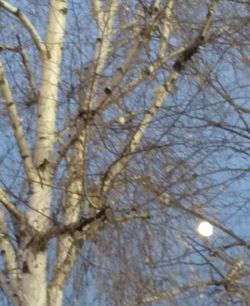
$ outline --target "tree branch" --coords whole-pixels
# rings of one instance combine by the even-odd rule
[[[80,108],[75,118],[71,120],[74,124],[71,129],[76,128],[70,135],[68,140],[60,139],[58,141],[61,145],[57,152],[58,155],[54,163],[54,169],[59,164],[61,160],[66,154],[69,149],[74,142],[78,140],[83,130],[82,117],[78,115],[82,112],[83,105],[80,105]],[[131,50],[128,55],[122,67],[116,71],[111,81],[111,86],[110,84],[111,89],[112,89],[118,86],[129,69],[136,59],[140,51],[144,45],[146,41],[139,41]],[[96,103],[98,107],[94,110],[94,114],[98,114],[106,105],[110,98],[108,94],[104,92],[100,97]],[[77,122],[75,125],[75,120]],[[80,122],[80,124],[77,123]]]
[[[170,0],[166,5],[164,17],[162,22],[162,26],[160,42],[159,55],[160,58],[164,58],[169,41],[169,36],[171,29],[171,18],[173,14],[173,10],[174,0]]]
[[[34,74],[33,75],[31,64],[30,64],[28,56],[23,47],[20,39],[18,35],[17,34],[17,38],[19,46],[19,52],[21,56],[23,64],[26,70],[27,74],[28,81],[32,91],[33,95],[36,95],[36,87],[35,83]]]
[[[98,17],[97,20],[98,20],[99,36],[97,40],[96,46],[95,59],[96,63],[95,72],[96,75],[100,75],[106,63],[107,58],[110,51],[111,37],[114,30],[113,27],[114,19],[118,9],[118,4],[117,0],[114,0],[110,1],[110,6],[107,12],[103,12],[101,8],[101,4],[99,0],[93,0],[92,3]]]
[[[14,305],[18,305],[17,300],[17,284],[19,275],[19,271],[17,261],[15,250],[8,233],[9,229],[6,220],[6,216],[2,208],[0,208],[0,251],[1,255],[4,265],[4,271],[5,275],[3,280],[3,273],[0,277],[0,285],[12,301]],[[20,221],[24,220],[24,216],[16,210],[15,206],[10,202],[6,193],[0,188],[0,201],[3,205],[13,217],[18,219]]]
[[[57,259],[57,265],[51,282],[49,288],[49,293],[52,305],[53,304],[57,296],[61,294],[58,290],[65,282],[74,265],[75,261],[80,250],[84,242],[106,224],[115,224],[123,222],[127,222],[134,219],[149,219],[149,215],[144,212],[131,211],[123,215],[119,216],[109,216],[107,212],[108,208],[104,208],[98,212],[95,216],[88,218],[83,218],[76,222],[68,225],[62,225],[61,227],[56,225],[51,231],[46,233],[44,239],[51,239],[59,235],[67,235],[60,241],[59,241],[61,248],[62,253],[60,255]],[[67,252],[64,251],[66,247]]]
[[[128,212],[119,216],[115,216],[110,220],[108,220],[110,224],[111,223],[122,223],[130,221],[136,219],[146,220],[150,219],[150,215],[146,212],[134,210],[132,210]]]
[[[97,214],[92,217],[88,218],[82,218],[79,220],[75,222],[73,222],[69,224],[58,224],[47,232],[42,235],[39,239],[42,237],[45,241],[49,241],[49,240],[62,235],[71,234],[71,235],[75,233],[75,231],[82,231],[86,228],[91,224],[96,221],[104,220],[106,217],[106,209],[101,209]]]
[[[5,45],[0,45],[0,52],[8,51],[15,52],[19,52],[19,47],[15,46]]]
[[[183,293],[191,289],[200,288],[210,286],[216,286],[216,287],[225,285],[225,281],[223,280],[214,280],[210,281],[203,281],[180,287],[181,288],[176,288],[169,291],[162,292],[140,298],[139,298],[126,305],[129,306],[133,306],[140,305],[157,302],[157,301],[165,299],[169,299],[177,295],[178,294]]]
[[[118,1],[114,0],[110,1],[110,7],[106,13],[102,8],[101,1],[97,0],[92,0],[92,6],[93,14],[98,26],[98,36],[96,42],[95,49],[94,62],[94,74],[91,86],[89,91],[87,94],[87,101],[80,101],[80,105],[81,109],[87,105],[87,108],[90,109],[94,106],[91,105],[95,104],[93,100],[99,83],[99,77],[104,69],[110,52],[112,35],[114,32],[113,26],[115,17],[118,9]]]
[[[143,184],[147,189],[148,190],[152,192],[157,196],[157,200],[161,202],[163,204],[167,206],[176,208],[182,210],[191,215],[201,220],[204,220],[208,222],[214,226],[230,236],[240,243],[240,244],[248,249],[250,249],[250,243],[241,238],[237,235],[230,229],[229,229],[220,222],[213,219],[202,214],[202,213],[198,212],[194,209],[190,208],[186,208],[173,198],[165,193],[160,191],[152,182],[144,184]]]
[[[18,211],[17,209],[10,201],[7,194],[6,193],[3,189],[0,189],[0,203],[6,208],[9,213],[17,219],[17,220],[22,221],[24,220],[25,215]]]
[[[91,6],[92,10],[92,14],[98,26],[101,27],[101,25],[104,21],[103,18],[104,13],[103,13],[101,5],[101,1],[99,0],[92,0],[91,2],[92,8]]]
[[[21,157],[22,158],[25,171],[27,177],[30,182],[31,183],[38,180],[37,174],[35,170],[31,156],[31,153],[28,147],[25,137],[22,125],[22,121],[19,117],[12,95],[7,79],[6,79],[2,65],[0,64],[0,91],[6,106],[8,113],[9,118],[11,123],[13,132],[17,142]]]
[[[4,273],[0,272],[0,287],[6,294],[11,302],[12,302],[13,306],[19,306],[21,305],[20,300],[17,294],[17,289],[12,287],[10,283],[9,284],[8,279]]]
[[[59,88],[62,54],[64,43],[65,32],[67,16],[67,6],[68,4],[66,0],[58,1],[60,0],[52,0],[50,3],[49,17],[46,43],[49,56],[44,60],[39,94],[37,121],[37,139],[35,147],[34,162],[37,168],[45,162],[49,161],[51,152],[52,152],[55,141],[56,125],[56,121],[57,103]]]
[[[8,233],[8,227],[6,223],[5,217],[2,207],[0,210],[0,251],[2,259],[4,263],[5,268],[5,272],[10,282],[13,287],[17,288],[18,269],[15,252],[14,248],[10,240]]]
[[[119,157],[108,169],[103,177],[103,181],[101,193],[103,198],[105,198],[111,187],[116,175],[122,171],[129,160],[131,155],[135,153],[138,146],[141,140],[145,133],[146,128],[148,127],[159,110],[162,106],[166,97],[170,95],[174,90],[176,81],[182,71],[185,67],[188,61],[199,51],[200,47],[204,45],[208,41],[210,37],[208,30],[211,24],[214,13],[215,6],[219,0],[212,0],[210,7],[208,11],[206,20],[200,31],[200,32],[195,41],[186,47],[180,54],[174,63],[172,71],[169,76],[165,84],[159,87],[155,91],[155,97],[153,102],[150,107],[145,113],[143,118],[138,128],[132,136],[130,141],[127,145],[122,153]]]
[[[27,76],[27,78],[33,94],[35,96],[36,94],[36,88],[34,76],[33,74],[31,65],[29,61],[27,53],[26,53],[24,48],[22,46],[21,41],[18,35],[17,36],[19,46],[0,45],[0,52],[5,51],[9,51],[19,53],[22,59],[23,64],[26,70]],[[34,99],[36,97],[31,97]]]
[[[99,113],[107,104],[110,100],[110,93],[115,89],[116,89],[123,79],[130,68],[136,60],[142,49],[149,41],[148,37],[146,37],[141,34],[140,33],[139,38],[129,52],[123,64],[114,74],[110,82],[110,90],[105,92],[105,89],[96,102],[97,107],[95,108],[94,113],[95,115]],[[56,168],[60,161],[66,154],[69,149],[74,142],[77,141],[82,131],[82,124],[76,124],[75,127],[76,130],[72,132],[69,138],[66,142],[62,139],[59,139],[58,143],[62,143],[58,151],[58,156],[55,161],[54,166]],[[112,16],[109,17],[110,24],[109,27],[108,36],[106,33],[105,39],[108,39],[112,33],[111,27],[113,20],[117,7],[116,1],[112,1]],[[93,10],[93,15],[97,16],[101,8],[99,0],[92,0]],[[144,71],[139,77],[140,80],[133,82],[133,84],[130,84],[130,88],[134,87],[137,84],[145,79],[145,75]],[[82,118],[79,119],[79,114],[82,110],[83,106],[86,101],[81,101],[80,106],[79,112],[77,113],[76,118],[72,120],[73,122],[81,120],[82,122]],[[171,53],[171,57],[175,56],[183,51],[182,49],[175,52]],[[160,67],[162,63],[162,60],[155,62],[154,67]],[[103,68],[103,59],[102,64],[98,64],[99,68],[97,69]],[[148,32],[152,33],[152,27],[149,27]],[[101,56],[106,58],[107,54],[106,49],[105,53],[105,57],[103,53]]]
[[[49,294],[51,302],[51,305],[57,305],[57,301],[62,300],[62,293],[58,291],[58,287],[63,287],[74,265],[79,253],[79,245],[74,244],[74,239],[75,231],[79,231],[85,228],[89,223],[94,222],[91,217],[90,221],[85,219],[79,220],[79,215],[83,208],[81,204],[83,200],[83,183],[81,175],[78,174],[79,169],[83,172],[85,160],[85,154],[84,147],[86,134],[82,132],[78,140],[74,141],[73,150],[73,155],[67,159],[67,169],[68,171],[65,183],[68,189],[66,200],[64,204],[64,224],[58,225],[57,223],[56,226],[46,233],[44,239],[47,241],[54,237],[58,237],[56,262],[51,283],[50,284]]]
[[[105,198],[111,187],[113,181],[118,173],[122,172],[125,166],[131,157],[131,155],[135,153],[138,146],[141,140],[145,133],[146,128],[149,126],[154,117],[161,107],[163,103],[165,98],[170,94],[171,94],[174,88],[175,83],[179,74],[174,70],[173,70],[168,79],[166,83],[162,86],[158,87],[155,91],[155,98],[150,108],[146,111],[142,120],[139,126],[136,131],[132,136],[130,142],[126,146],[124,150],[120,156],[108,169],[103,177],[103,181],[101,193],[102,197]]]
[[[150,219],[150,215],[148,213],[141,211],[132,210],[124,214],[117,216],[110,216],[108,212],[110,208],[103,208],[93,216],[88,218],[81,218],[77,221],[69,224],[58,224],[47,232],[42,235],[37,239],[43,239],[44,241],[48,241],[56,237],[61,236],[67,234],[73,235],[77,231],[82,232],[88,229],[90,225],[96,222],[101,222],[109,224],[120,223],[127,222],[134,219],[140,219],[145,220]]]
[[[28,31],[30,34],[36,46],[39,51],[41,58],[44,59],[47,55],[47,50],[45,45],[38,33],[34,27],[25,14],[20,11],[21,10],[12,5],[6,2],[7,1],[0,0],[0,7],[1,7],[10,13],[16,16]]]

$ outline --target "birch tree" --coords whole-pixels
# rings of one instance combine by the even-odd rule
[[[1,96],[0,151],[0,236],[1,264],[0,281],[2,305],[25,306],[100,305],[228,305],[250,305],[250,300],[249,224],[249,150],[250,128],[249,124],[250,6],[248,1],[212,0],[169,0],[135,1],[104,0],[75,1],[59,0],[43,1],[0,1],[1,52],[0,83]],[[197,226],[202,219],[208,222],[214,227],[214,236],[202,239],[197,232]]]

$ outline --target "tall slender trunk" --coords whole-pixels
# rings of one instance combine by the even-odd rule
[[[34,155],[34,162],[39,178],[39,182],[31,182],[30,190],[31,194],[29,204],[29,210],[27,214],[27,220],[35,232],[31,233],[25,232],[22,245],[21,263],[22,275],[20,290],[21,300],[22,306],[48,306],[47,261],[47,252],[46,247],[47,242],[40,241],[34,236],[38,236],[48,229],[52,193],[50,185],[53,180],[53,174],[51,170],[50,157],[55,142],[56,122],[56,114],[58,91],[58,87],[60,79],[60,70],[67,12],[67,0],[51,0],[50,5],[49,19],[46,45],[47,53],[43,60],[43,67],[41,79],[40,94],[38,106],[37,133],[36,145]]]

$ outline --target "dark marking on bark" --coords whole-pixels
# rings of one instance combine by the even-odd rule
[[[147,110],[146,109],[145,114],[152,115],[153,115],[153,112],[149,110]]]
[[[151,38],[152,29],[148,27],[145,27],[141,29],[140,33],[139,33],[141,37],[149,39],[150,38]]]
[[[91,110],[81,109],[78,113],[78,117],[83,119],[84,120],[88,121],[93,120],[96,113],[96,111],[95,110]]]
[[[47,59],[51,59],[51,54],[49,50],[48,46],[46,46],[46,53]]]
[[[80,110],[78,113],[78,117],[80,118],[84,118],[86,115],[86,110]]]
[[[184,67],[184,66],[181,60],[179,59],[177,60],[176,61],[173,66],[174,70],[178,72],[179,74],[181,71]]]
[[[61,13],[65,15],[67,14],[67,8],[64,8],[60,10]]]
[[[46,238],[40,234],[38,233],[36,233],[29,241],[25,247],[31,249],[34,254],[45,251],[47,247],[47,242],[48,242]]]
[[[40,135],[39,140],[46,140],[47,137],[45,136],[41,136]]]
[[[105,87],[104,91],[107,95],[111,95],[112,93],[112,91],[110,87]]]
[[[203,44],[204,43],[204,39],[203,35],[200,35],[194,42],[194,43],[185,49],[177,59],[175,62],[173,66],[174,70],[179,73],[185,68],[185,64],[190,60],[191,60],[194,55],[199,51],[199,49]]]
[[[17,9],[15,13],[13,14],[15,15],[19,17],[20,17],[22,13],[21,13],[20,9]]]
[[[104,222],[106,215],[106,207],[101,210],[94,216],[90,218],[86,219],[85,218],[81,220],[80,219],[79,225],[74,228],[75,231],[82,231],[86,225],[90,224],[96,220],[98,220],[102,219]]]
[[[38,168],[43,171],[45,170],[49,163],[49,162],[46,158],[40,163]]]
[[[28,265],[26,261],[24,261],[23,264],[22,268],[22,272],[28,274],[26,273],[30,273],[30,271]]]
[[[124,74],[124,72],[122,67],[120,67],[116,70],[119,71],[123,76]]]

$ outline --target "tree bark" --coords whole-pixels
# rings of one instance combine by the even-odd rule
[[[31,194],[29,204],[30,208],[27,214],[28,224],[36,231],[42,234],[48,227],[52,192],[51,191],[52,175],[51,170],[50,157],[55,141],[56,116],[58,89],[60,78],[60,70],[67,12],[67,1],[61,0],[52,0],[50,6],[49,18],[46,47],[47,47],[47,53],[43,60],[43,67],[40,90],[40,96],[38,108],[37,138],[34,156],[34,164],[37,170],[39,178],[39,182],[31,182]],[[34,236],[26,231],[26,236],[23,240],[21,263],[22,274],[21,287],[22,305],[29,306],[35,305],[40,306],[48,305],[47,282],[47,251],[42,241],[41,244],[33,243]]]

